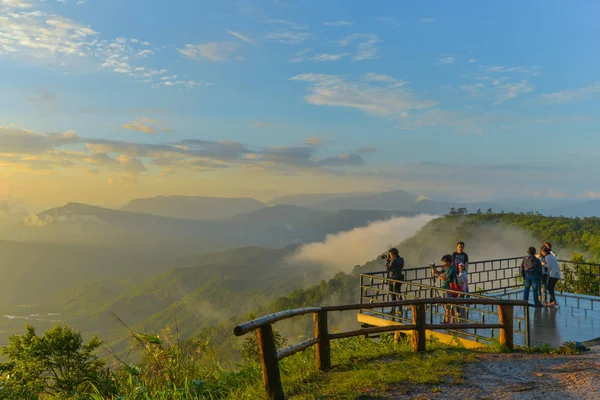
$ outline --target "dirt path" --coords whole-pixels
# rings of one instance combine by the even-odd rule
[[[403,389],[392,395],[392,399],[452,399],[529,400],[539,399],[548,400],[575,400],[600,399],[600,346],[593,346],[591,351],[575,356],[532,355],[514,354],[481,355],[480,361],[466,366],[464,383],[456,385],[448,385],[435,388],[431,386],[416,388],[408,393]]]

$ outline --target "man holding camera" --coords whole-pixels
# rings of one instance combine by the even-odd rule
[[[400,294],[401,286],[401,282],[394,282],[404,280],[404,276],[402,272],[404,265],[404,259],[399,256],[399,251],[395,248],[391,248],[388,252],[386,259],[386,268],[388,272],[388,278],[394,281],[389,281],[389,290],[391,293],[391,301],[402,300]],[[394,308],[392,308],[392,315],[394,312]]]

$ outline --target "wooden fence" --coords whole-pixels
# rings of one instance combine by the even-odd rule
[[[515,306],[527,307],[527,302],[519,300],[481,299],[415,299],[402,301],[320,307],[313,307],[282,311],[250,321],[234,327],[234,333],[237,337],[256,330],[257,339],[261,358],[263,380],[266,391],[266,398],[276,400],[285,399],[280,376],[278,361],[315,345],[316,357],[316,367],[324,371],[331,368],[331,354],[330,341],[336,339],[396,331],[410,331],[412,348],[414,352],[421,352],[426,350],[426,330],[445,329],[475,329],[492,328],[499,329],[499,341],[509,349],[513,351],[513,311]],[[398,307],[403,306],[412,308],[412,324],[364,328],[357,330],[339,333],[329,333],[328,324],[328,312],[339,311],[361,310],[384,307]],[[498,310],[499,324],[474,323],[468,324],[436,324],[428,323],[426,316],[426,306],[435,304],[458,305],[496,305]],[[314,329],[314,338],[299,344],[277,351],[272,326],[276,321],[313,313]]]

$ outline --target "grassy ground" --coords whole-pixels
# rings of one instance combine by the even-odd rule
[[[288,398],[296,400],[323,399],[351,399],[386,398],[391,389],[400,390],[416,384],[427,384],[434,385],[458,383],[462,381],[463,364],[476,359],[476,353],[453,346],[449,346],[434,342],[428,342],[428,352],[421,354],[413,353],[409,342],[394,343],[391,336],[381,336],[380,341],[364,340],[356,338],[336,341],[332,342],[332,370],[325,373],[317,371],[314,366],[314,351],[309,350],[284,360],[280,364],[284,389]],[[261,382],[251,386],[243,388],[230,394],[230,399],[255,399],[264,398],[264,389]]]

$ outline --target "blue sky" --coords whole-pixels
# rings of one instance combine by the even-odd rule
[[[380,190],[400,188],[437,198],[482,199],[505,197],[597,198],[600,194],[600,182],[594,171],[600,156],[600,49],[596,39],[600,36],[600,3],[593,1],[411,2],[389,1],[302,1],[272,0],[247,1],[65,0],[0,0],[0,163],[5,183],[0,188],[0,196],[29,200],[50,184],[59,192],[49,203],[70,200],[115,204],[132,197],[161,194],[251,195],[261,198],[290,193]]]

